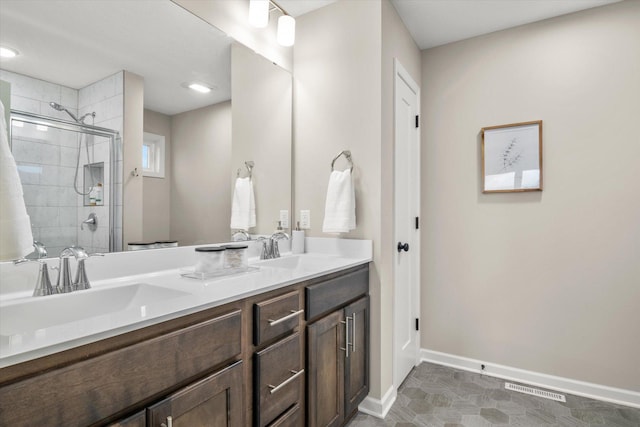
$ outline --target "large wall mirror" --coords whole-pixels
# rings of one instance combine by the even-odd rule
[[[18,50],[19,56],[0,62],[3,103],[10,103],[10,144],[19,169],[34,237],[48,247],[50,256],[56,256],[63,247],[77,244],[93,252],[127,250],[129,243],[177,241],[180,246],[231,241],[232,229],[246,229],[251,234],[272,234],[283,210],[292,210],[291,155],[292,75],[169,0],[101,1],[80,2],[72,0],[3,0],[0,12],[0,43]],[[135,241],[122,232],[133,215],[143,218]],[[127,189],[141,181],[134,196],[138,212],[129,216]],[[143,85],[132,90],[126,81],[131,75]],[[126,131],[132,124],[141,129],[133,139]],[[133,146],[137,156],[132,168],[128,152]],[[246,188],[253,190],[253,198],[246,198]]]

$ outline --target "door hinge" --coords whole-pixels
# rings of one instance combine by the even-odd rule
[[[415,127],[418,128],[419,128],[419,115],[416,115],[415,118]]]
[[[415,229],[419,229],[419,217],[415,217]]]
[[[415,321],[415,327],[416,331],[419,331],[419,318],[416,318]]]

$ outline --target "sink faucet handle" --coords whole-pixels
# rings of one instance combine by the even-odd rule
[[[74,290],[83,290],[92,288],[91,287],[86,273],[85,260],[81,258],[78,262],[74,284],[73,283]]]
[[[53,287],[51,283],[48,271],[48,267],[46,262],[42,260],[34,260],[22,258],[23,259],[14,260],[14,265],[19,265],[25,263],[30,263],[35,262],[39,264],[39,270],[37,279],[33,294],[33,296],[44,296],[53,294],[57,293]]]
[[[33,245],[35,254],[37,259],[42,259],[47,257],[48,255],[45,245],[38,241],[34,240]]]
[[[75,280],[73,284],[74,290],[85,290],[91,288],[89,280],[86,271],[85,262],[86,258],[79,258],[78,262]],[[90,257],[101,256],[105,256],[105,253],[92,253],[87,255],[87,259]]]

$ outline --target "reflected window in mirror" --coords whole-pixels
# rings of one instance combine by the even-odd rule
[[[150,177],[161,178],[165,178],[165,137],[161,135],[157,135],[149,132],[144,132],[144,138],[142,148],[142,164],[143,176]]]

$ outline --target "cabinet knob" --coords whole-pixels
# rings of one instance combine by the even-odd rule
[[[167,416],[166,421],[166,423],[161,423],[161,427],[172,427],[172,416]]]
[[[397,247],[398,252],[400,252],[403,250],[406,252],[410,251],[409,250],[409,244],[407,243],[398,242]]]

